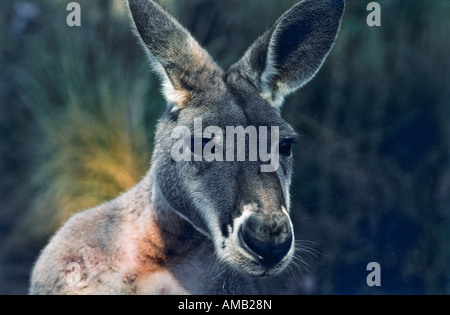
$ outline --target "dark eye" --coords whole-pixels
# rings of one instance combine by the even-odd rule
[[[295,143],[293,139],[286,139],[282,141],[281,140],[279,147],[279,153],[284,156],[288,157],[292,155],[292,144]]]
[[[202,150],[201,155],[203,152],[203,150],[208,143],[214,139],[204,138],[196,138],[192,137],[191,142],[191,152],[195,153],[195,145],[201,144]],[[210,152],[214,154],[215,152],[215,147],[213,147],[212,150],[214,152]]]

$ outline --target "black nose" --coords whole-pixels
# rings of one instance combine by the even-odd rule
[[[292,242],[292,234],[290,226],[286,221],[276,228],[269,228],[260,223],[257,218],[251,217],[243,224],[240,230],[240,237],[241,245],[250,253],[258,259],[261,265],[267,268],[271,268],[277,264],[287,255],[291,248]]]

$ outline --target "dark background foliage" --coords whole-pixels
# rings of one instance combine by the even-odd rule
[[[368,1],[349,1],[338,41],[324,67],[314,80],[286,102],[282,114],[302,136],[295,148],[296,165],[292,191],[293,217],[297,237],[304,248],[301,265],[278,279],[268,282],[268,293],[295,294],[450,294],[450,101],[450,1],[379,1],[382,8],[382,26],[370,28],[366,23]],[[0,2],[0,294],[22,294],[27,292],[29,274],[37,255],[57,228],[74,213],[112,198],[135,184],[145,173],[149,165],[155,124],[164,107],[157,78],[150,73],[147,61],[131,30],[123,0],[80,0],[82,11],[82,28],[69,28],[66,24],[66,0],[8,0]],[[161,3],[182,22],[220,64],[226,67],[237,61],[251,43],[296,0],[165,0]],[[381,265],[382,287],[368,288],[366,265],[373,261]]]

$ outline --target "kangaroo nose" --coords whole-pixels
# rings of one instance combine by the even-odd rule
[[[242,226],[239,232],[240,236],[241,246],[258,259],[261,265],[267,268],[271,268],[280,262],[289,252],[292,244],[292,232],[288,222],[284,222],[280,225],[275,225],[270,227],[262,222],[256,216],[251,216]]]

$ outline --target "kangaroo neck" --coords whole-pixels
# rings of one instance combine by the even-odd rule
[[[188,221],[184,218],[175,210],[171,207],[162,194],[157,185],[156,181],[144,180],[151,185],[151,193],[149,206],[150,210],[148,214],[144,216],[146,218],[142,228],[143,232],[141,238],[140,252],[145,256],[149,249],[158,251],[160,256],[163,257],[165,262],[170,262],[171,260],[186,256],[186,253],[197,247],[202,243],[209,241],[207,237],[201,233]]]

